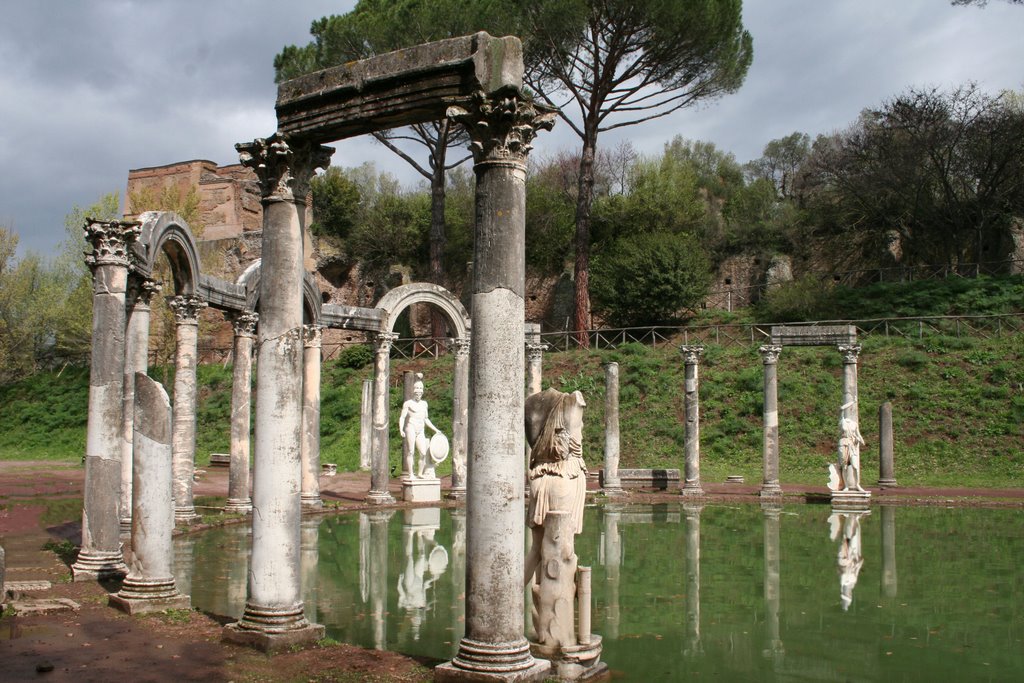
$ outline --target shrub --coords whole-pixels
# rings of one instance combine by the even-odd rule
[[[347,347],[340,352],[336,363],[341,367],[355,369],[359,369],[366,366],[373,361],[373,351],[366,345],[361,344]]]

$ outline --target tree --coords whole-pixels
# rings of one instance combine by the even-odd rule
[[[765,145],[762,157],[747,163],[747,172],[753,178],[762,178],[769,181],[775,186],[778,197],[782,199],[794,199],[799,185],[797,177],[810,152],[810,136],[804,133],[795,132],[787,136],[770,141]]]
[[[742,83],[752,59],[752,38],[742,27],[740,0],[534,0],[520,4],[525,14],[519,34],[524,36],[529,85],[548,103],[557,107],[563,120],[581,141],[575,220],[575,324],[580,344],[586,345],[590,309],[589,272],[592,208],[594,197],[594,169],[599,133],[660,118],[687,106],[735,91]]]
[[[355,183],[350,180],[342,169],[332,165],[323,173],[312,178],[310,184],[313,202],[313,222],[309,228],[315,234],[334,236],[343,239],[349,235],[356,223],[361,198],[359,190]]]
[[[317,70],[422,43],[469,34],[486,27],[500,36],[502,20],[506,13],[501,4],[490,0],[360,0],[349,14],[324,17],[313,22],[310,31],[315,40],[303,47],[287,46],[273,59],[277,82]],[[445,284],[446,218],[446,173],[471,157],[461,153],[455,161],[448,161],[449,148],[466,144],[466,133],[447,119],[442,120],[373,134],[375,139],[411,166],[429,182],[431,193],[431,210],[429,254],[430,264],[428,279],[437,284]],[[432,310],[433,337],[444,337],[444,317]],[[421,147],[426,154],[425,161],[404,149],[406,142]]]
[[[675,320],[683,309],[692,308],[706,297],[711,279],[709,261],[699,242],[690,235],[654,232],[645,234],[625,236],[615,241],[595,257],[593,265],[594,308],[612,324],[618,326],[633,326],[662,324]]]

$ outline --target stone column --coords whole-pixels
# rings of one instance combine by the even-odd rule
[[[389,448],[389,394],[390,352],[392,344],[399,335],[392,333],[383,332],[377,334],[375,342],[375,355],[372,420],[373,428],[371,458],[371,488],[365,502],[376,504],[391,504],[395,502],[388,489],[390,475]]]
[[[435,680],[455,680],[473,677],[491,677],[501,680],[529,680],[541,678],[550,670],[550,662],[534,659],[524,633],[523,596],[524,546],[524,404],[525,186],[527,154],[538,129],[551,129],[556,113],[536,108],[516,92],[489,97],[479,94],[470,112],[454,106],[447,113],[468,130],[474,156],[476,180],[476,216],[471,304],[473,319],[473,341],[470,355],[469,460],[467,487],[467,576],[465,633],[454,660],[435,669]]]
[[[136,372],[146,373],[148,369],[149,328],[152,296],[160,291],[161,284],[150,279],[129,277],[127,293],[127,326],[125,342],[125,359],[123,416],[123,446],[121,464],[120,530],[122,534],[131,532],[132,500],[133,435],[134,399],[134,384]]]
[[[883,504],[880,508],[881,522],[881,542],[882,550],[881,591],[884,596],[890,598],[896,597],[898,590],[896,556],[895,525],[896,507]]]
[[[880,487],[885,488],[897,487],[897,483],[894,473],[894,457],[892,411],[892,403],[884,402],[879,408],[879,453],[880,471],[878,483]]]
[[[248,514],[253,509],[250,494],[250,441],[252,377],[252,356],[259,315],[252,311],[244,311],[234,316],[233,374],[231,420],[229,487],[225,512]]]
[[[327,166],[332,148],[286,141],[282,136],[276,135],[237,146],[242,164],[254,170],[260,183],[263,209],[262,269],[259,295],[258,364],[253,487],[252,546],[246,606],[239,621],[225,627],[224,639],[270,651],[323,637],[324,628],[307,621],[301,598],[300,560],[302,389],[303,344],[302,340],[303,222],[309,180],[315,168]]]
[[[542,390],[542,378],[543,356],[544,352],[548,349],[548,345],[541,343],[530,343],[528,342],[525,347],[528,363],[527,391],[527,395],[538,393]]]
[[[782,491],[779,481],[779,432],[777,386],[777,362],[783,347],[774,345],[762,345],[759,349],[764,366],[763,469],[763,480],[760,496],[764,498],[781,497]]]
[[[464,500],[466,495],[468,432],[469,362],[471,343],[469,337],[453,339],[452,343],[455,359],[453,378],[454,387],[453,394],[452,448],[452,479],[449,497],[458,500]]]
[[[699,397],[699,360],[704,351],[704,346],[684,345],[679,348],[684,357],[685,370],[684,407],[686,419],[685,436],[685,453],[684,484],[682,490],[683,496],[700,496],[704,495],[700,479]]]
[[[687,503],[682,506],[685,517],[686,549],[686,573],[687,587],[686,600],[687,604],[686,625],[686,644],[683,655],[692,656],[703,654],[703,649],[700,632],[700,518],[703,506],[699,504]]]
[[[360,424],[360,470],[367,470],[371,468],[372,419],[373,395],[373,380],[363,379],[362,386]]]
[[[319,483],[321,466],[320,455],[320,404],[322,328],[316,325],[304,325],[303,330],[303,385],[301,461],[301,502],[303,507],[314,509],[322,507]]]
[[[190,524],[198,520],[193,501],[193,483],[195,467],[196,435],[198,318],[200,310],[208,305],[195,295],[180,295],[168,298],[168,304],[174,314],[176,326],[175,370],[173,400],[173,425],[172,458],[174,477],[175,521]]]
[[[85,461],[85,472],[81,550],[72,568],[73,580],[103,579],[123,576],[126,570],[120,547],[119,503],[123,430],[123,400],[125,357],[126,288],[129,262],[128,249],[140,232],[139,223],[88,222],[84,233],[94,249],[85,259],[93,274],[93,322]]]
[[[761,653],[766,657],[778,662],[784,653],[783,643],[780,637],[780,524],[781,504],[774,502],[762,503],[764,544],[764,590],[766,617],[766,649]]]
[[[172,571],[174,556],[172,536],[174,524],[171,459],[171,413],[170,402],[163,386],[140,371],[133,378],[135,402],[133,413],[134,435],[133,502],[130,569],[119,592],[109,598],[109,604],[129,614],[136,614],[173,609],[189,609],[190,596],[180,594],[176,587]]]
[[[841,417],[852,419],[859,424],[859,403],[857,373],[858,358],[862,347],[857,344],[840,344],[836,347],[843,356],[843,407]]]
[[[619,367],[617,361],[604,364],[606,389],[605,396],[605,430],[603,492],[610,495],[621,494],[623,491],[619,474],[620,442],[619,413]]]

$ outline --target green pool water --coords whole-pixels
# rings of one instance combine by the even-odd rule
[[[669,505],[589,506],[576,548],[581,564],[593,567],[593,630],[604,637],[603,659],[621,681],[1022,681],[1024,670],[1024,510],[875,506],[867,515],[834,516],[829,506],[801,505],[773,508]],[[326,626],[328,636],[340,641],[443,660],[454,656],[462,633],[465,560],[465,513],[461,510],[418,509],[350,514],[305,521],[302,528],[303,593],[308,618]],[[246,599],[248,529],[231,527],[176,540],[176,570],[180,589],[191,593],[194,607],[217,615],[238,617]]]

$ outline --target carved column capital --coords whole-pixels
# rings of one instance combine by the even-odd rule
[[[463,358],[468,357],[471,349],[471,341],[469,336],[465,337],[452,338],[449,347],[455,353],[456,357]]]
[[[684,363],[687,365],[698,365],[701,357],[705,351],[705,347],[698,345],[682,345],[678,348],[684,359]]]
[[[235,145],[242,165],[250,168],[256,173],[264,201],[295,201],[304,202],[309,190],[309,181],[317,168],[327,168],[334,148],[301,141],[289,141],[282,135],[276,133],[268,138],[259,138],[249,143],[239,143]]]
[[[761,354],[762,360],[765,365],[772,365],[776,364],[783,347],[776,345],[763,345],[759,347],[759,353]]]
[[[176,324],[181,325],[198,325],[198,317],[200,312],[203,308],[207,307],[207,303],[197,296],[193,295],[179,295],[167,298],[168,305],[174,314]]]
[[[144,278],[133,276],[129,276],[126,298],[127,308],[133,310],[150,310],[152,298],[162,290],[163,283],[149,278]]]
[[[234,314],[231,320],[235,336],[248,337],[255,337],[259,316],[255,311],[244,310]]]
[[[320,348],[322,343],[322,336],[323,326],[312,324],[303,325],[302,331],[303,333],[303,340],[304,348]]]
[[[555,110],[526,99],[520,92],[511,90],[489,96],[481,92],[475,93],[469,109],[456,106],[448,107],[447,116],[463,125],[469,134],[475,165],[493,163],[525,167],[526,158],[532,147],[532,142],[539,130],[550,130],[554,125],[556,114]]]
[[[386,332],[376,333],[374,340],[376,354],[389,354],[393,343],[397,339],[399,335],[395,333]]]
[[[527,342],[525,346],[528,360],[533,361],[537,361],[541,360],[544,352],[548,350],[549,345],[542,343],[531,343]]]
[[[844,364],[857,364],[859,355],[862,348],[862,346],[858,344],[838,344],[837,347],[838,351],[843,355]]]
[[[141,223],[128,221],[98,221],[88,218],[84,230],[85,236],[94,251],[85,255],[85,261],[90,268],[107,265],[111,265],[128,267],[130,265],[129,254],[130,245],[134,242],[141,232]]]

